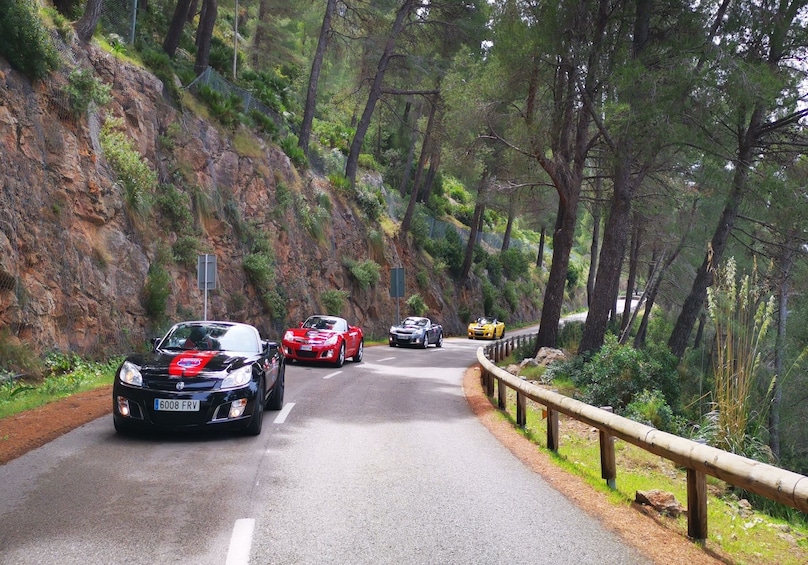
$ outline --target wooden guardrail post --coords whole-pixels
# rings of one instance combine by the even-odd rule
[[[498,390],[498,407],[503,411],[507,409],[507,392],[508,388],[505,382],[498,378],[497,384]]]
[[[707,499],[706,474],[692,469],[688,468],[686,473],[687,475],[687,506],[688,536],[692,539],[699,541],[703,541],[707,539]]]
[[[616,489],[616,476],[617,472],[616,463],[614,441],[616,439],[603,429],[599,429],[600,456],[601,462],[601,473],[603,478],[611,489]],[[610,406],[603,406],[600,408],[612,413],[614,409]]]
[[[547,449],[553,451],[558,451],[559,445],[559,412],[549,406],[546,407],[547,419]]]
[[[527,412],[526,405],[527,397],[523,394],[517,390],[516,407],[516,424],[523,429],[526,425],[526,416]]]

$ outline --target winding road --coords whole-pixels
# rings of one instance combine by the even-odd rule
[[[472,414],[461,387],[464,372],[474,361],[479,342],[453,337],[441,349],[366,348],[363,362],[336,368],[288,365],[285,404],[281,412],[266,412],[263,432],[258,438],[226,435],[120,437],[114,433],[111,417],[101,418],[0,467],[0,563],[17,565],[54,563],[213,564],[467,564],[472,563],[637,564],[650,562],[553,489],[498,442]]]

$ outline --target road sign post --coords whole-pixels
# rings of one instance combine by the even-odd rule
[[[391,268],[390,296],[396,298],[396,324],[400,324],[400,298],[404,296],[404,285],[405,277],[404,268]]]
[[[198,278],[198,288],[204,291],[204,309],[203,320],[207,320],[207,296],[208,290],[216,288],[217,268],[215,255],[204,254],[198,256],[197,272]]]

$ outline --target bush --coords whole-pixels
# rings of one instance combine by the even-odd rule
[[[677,369],[677,359],[666,348],[656,347],[640,350],[627,345],[620,345],[613,334],[607,334],[604,344],[598,352],[571,378],[579,389],[582,401],[597,406],[610,404],[619,414],[644,390],[659,390],[669,406],[675,407],[679,405],[680,391]]]
[[[150,266],[144,289],[145,293],[145,307],[147,315],[155,321],[160,322],[165,316],[166,306],[168,297],[171,291],[170,288],[171,276],[160,262],[154,262]]]
[[[106,159],[116,175],[118,181],[123,187],[125,200],[129,207],[138,214],[143,215],[151,205],[151,191],[157,184],[157,175],[150,167],[145,159],[137,150],[132,142],[121,129],[123,124],[122,120],[115,118],[110,118],[105,121],[100,134],[100,142]]]
[[[199,242],[197,238],[193,236],[188,235],[178,238],[172,247],[172,251],[174,259],[177,263],[186,267],[192,267],[196,265],[199,248]]]
[[[417,204],[412,220],[410,224],[409,231],[413,238],[413,243],[416,249],[425,249],[428,243],[430,243],[429,234],[430,229],[426,214],[422,204]]]
[[[408,311],[411,315],[420,316],[424,316],[428,311],[428,307],[425,302],[423,298],[418,294],[414,294],[407,299],[406,304]]]
[[[528,273],[532,261],[522,252],[516,248],[509,248],[500,254],[503,271],[506,277],[511,280],[516,280]]]
[[[187,196],[176,188],[173,184],[158,184],[155,200],[163,216],[168,222],[172,230],[180,234],[187,234],[193,231],[194,220],[190,210],[190,202]]]
[[[91,104],[99,106],[103,106],[110,102],[111,98],[111,85],[106,85],[99,81],[89,69],[72,70],[68,78],[68,84],[66,90],[72,111],[75,116],[82,116],[86,114]]]
[[[46,29],[38,16],[36,9],[38,3],[16,0],[0,0],[0,52],[14,68],[32,80],[39,80],[44,78],[59,65],[58,53]]]
[[[656,428],[663,431],[680,434],[682,431],[678,425],[672,409],[667,403],[662,393],[657,390],[650,391],[646,389],[636,395],[633,401],[628,404],[624,416],[633,420]]]
[[[340,316],[344,308],[347,299],[349,295],[346,290],[329,289],[320,294],[320,300],[323,305],[326,314]]]
[[[343,264],[349,271],[352,277],[364,291],[375,285],[380,281],[380,265],[372,260],[367,260],[361,263],[347,258],[343,260]]]
[[[279,144],[281,148],[295,166],[304,167],[307,165],[307,158],[304,151],[298,146],[298,139],[295,135],[290,134],[280,140]]]

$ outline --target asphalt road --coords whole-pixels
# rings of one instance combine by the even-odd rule
[[[284,410],[266,414],[261,436],[116,436],[110,416],[96,420],[0,468],[0,564],[247,564],[468,564],[472,563],[601,564],[636,564],[649,562],[554,490],[504,448],[471,413],[460,388],[464,370],[473,363],[479,342],[448,338],[441,349],[366,348],[362,364],[347,363],[341,368],[289,365]]]

